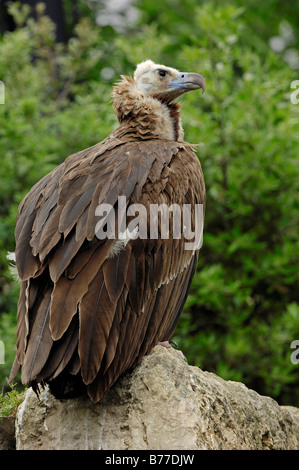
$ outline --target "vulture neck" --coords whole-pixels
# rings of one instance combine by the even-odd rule
[[[184,132],[181,124],[180,111],[180,105],[176,103],[170,103],[163,100],[163,97],[159,98],[155,98],[145,95],[137,89],[135,81],[129,77],[123,77],[123,80],[115,86],[112,94],[115,110],[119,121],[121,125],[119,130],[126,135],[131,135],[134,139],[146,140],[156,138],[164,140],[177,141],[183,142],[184,138]]]

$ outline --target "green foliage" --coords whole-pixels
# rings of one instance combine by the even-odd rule
[[[91,15],[80,20],[67,44],[55,44],[55,27],[44,14],[40,5],[37,21],[27,17],[28,11],[11,6],[14,16],[18,15],[17,30],[0,38],[0,78],[5,83],[6,101],[0,108],[1,201],[0,240],[0,309],[0,339],[5,342],[7,363],[0,370],[3,380],[8,374],[14,351],[17,295],[18,289],[10,275],[5,257],[7,250],[14,251],[13,234],[18,203],[34,183],[72,153],[92,145],[107,136],[117,123],[110,102],[111,84],[122,74],[131,74],[136,63],[148,58],[183,70],[199,72],[207,79],[206,94],[191,93],[183,97],[182,111],[186,140],[196,145],[205,176],[207,195],[204,242],[190,294],[174,338],[190,362],[230,380],[240,380],[260,393],[272,396],[283,404],[299,405],[299,393],[296,387],[299,376],[299,366],[291,363],[291,342],[299,337],[299,289],[298,232],[299,202],[298,127],[299,107],[290,102],[290,83],[298,77],[281,56],[271,52],[267,42],[271,34],[275,35],[280,16],[274,0],[270,2],[275,20],[272,29],[266,20],[267,2],[258,5],[258,13],[235,0],[222,2],[212,1],[206,2],[168,0],[164,2],[139,1],[141,19],[134,29],[120,35],[108,27],[99,28],[94,25]],[[257,18],[258,30],[256,34],[254,18]]]
[[[195,96],[188,96],[186,115],[191,119],[200,113],[198,127],[185,128],[192,143],[200,136],[201,144],[198,151],[205,175],[207,190],[207,203],[203,249],[186,308],[191,314],[189,322],[196,326],[195,333],[187,342],[193,342],[192,355],[194,363],[199,360],[202,366],[217,373],[227,379],[241,380],[262,393],[273,396],[282,402],[297,401],[295,383],[298,379],[298,367],[290,362],[290,343],[299,336],[298,294],[299,290],[298,257],[298,194],[299,186],[298,141],[296,130],[298,109],[290,102],[289,92],[294,73],[282,63],[280,59],[269,51],[265,57],[257,56],[250,43],[243,41],[243,33],[246,28],[243,11],[227,6],[217,10],[207,7],[198,11],[197,18],[200,39],[182,49],[181,55],[188,58],[189,69],[196,69],[197,63],[203,64],[208,91],[204,101],[204,111],[199,111]],[[213,341],[217,345],[215,352],[210,346]]]
[[[6,416],[12,416],[16,413],[18,406],[22,403],[24,396],[25,391],[21,392],[16,391],[18,390],[13,389],[1,395],[0,396],[0,420],[1,422],[1,417]]]

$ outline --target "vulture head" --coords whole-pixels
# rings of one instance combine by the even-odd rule
[[[194,73],[179,72],[178,70],[153,63],[150,59],[138,65],[134,74],[134,79],[137,89],[146,96],[152,97],[169,103],[181,95],[192,90],[196,90],[200,88],[204,91],[205,87],[205,83],[204,79],[200,74]]]
[[[165,140],[183,141],[183,131],[180,116],[180,105],[173,101],[186,92],[200,89],[205,90],[205,80],[200,74],[194,73],[180,72],[176,69],[155,63],[149,59],[137,65],[133,78],[126,76],[122,76],[122,80],[115,86],[112,94],[115,110],[120,123],[125,123],[127,129],[130,124],[134,128],[134,132],[139,131],[139,135],[149,139],[154,137]]]

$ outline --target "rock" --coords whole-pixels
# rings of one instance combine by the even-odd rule
[[[15,437],[15,417],[13,416],[0,416],[0,450],[15,450],[16,446]]]
[[[65,400],[56,400],[46,388],[38,399],[31,389],[26,392],[24,401],[18,409],[16,423],[16,441],[17,449],[30,449],[65,450],[72,449],[153,450],[252,449],[299,449],[299,408],[279,406],[272,398],[262,396],[238,382],[226,381],[211,373],[203,371],[197,367],[188,365],[182,354],[178,351],[157,346],[134,370],[123,377],[108,391],[100,403],[94,405],[88,397]]]

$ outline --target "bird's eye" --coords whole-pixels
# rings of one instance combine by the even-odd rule
[[[161,77],[165,77],[167,73],[165,70],[158,70],[158,72]]]

